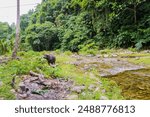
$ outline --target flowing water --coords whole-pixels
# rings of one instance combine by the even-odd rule
[[[116,83],[120,86],[122,90],[122,94],[125,98],[126,99],[137,99],[150,100],[150,68],[146,68],[148,69],[142,69],[136,70],[126,71],[110,77],[110,79],[116,81]]]
[[[81,56],[81,59],[77,61],[79,67],[85,71],[91,69],[89,68],[94,68],[98,70],[101,77],[105,77],[111,80],[114,80],[122,90],[122,95],[123,95],[125,99],[141,99],[146,100],[150,99],[150,67],[147,67],[130,63],[126,60],[129,58],[122,59],[124,58],[103,58],[90,57],[82,58]]]

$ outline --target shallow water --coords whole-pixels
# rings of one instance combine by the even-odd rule
[[[92,57],[85,57],[77,56],[81,58],[74,63],[78,64],[76,66],[85,71],[90,71],[91,68],[98,70],[99,74],[101,77],[105,77],[111,80],[113,80],[119,85],[122,90],[122,95],[123,95],[125,99],[137,99],[150,100],[150,68],[144,68],[148,66],[138,65],[128,62],[129,57],[128,56],[124,58],[119,57],[117,58],[106,58],[100,57],[102,58]],[[133,57],[131,57],[136,59],[136,56]]]
[[[146,69],[142,69],[138,70],[126,71],[110,77],[110,79],[115,81],[121,88],[122,90],[122,94],[125,98],[126,99],[137,99],[150,100],[150,68]]]

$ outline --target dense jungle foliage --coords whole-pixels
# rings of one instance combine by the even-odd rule
[[[150,4],[149,0],[43,0],[41,4],[38,5],[34,11],[32,10],[25,14],[21,16],[21,25],[20,23],[21,31],[21,49],[26,51],[32,49],[35,51],[49,50],[53,50],[60,49],[65,51],[68,50],[75,52],[82,51],[88,51],[90,52],[106,48],[136,48],[137,50],[144,49],[149,49],[150,41]],[[11,50],[11,46],[8,47],[8,45],[12,45],[14,36],[15,38],[14,31],[15,29],[13,25],[10,26],[6,23],[0,23],[0,55]]]

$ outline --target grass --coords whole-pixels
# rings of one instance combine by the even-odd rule
[[[148,65],[149,67],[150,63],[150,53],[146,53],[140,52],[139,53],[135,52],[136,53],[126,54],[121,54],[120,57],[127,57],[128,61],[135,64],[144,65]]]
[[[150,65],[150,55],[149,57],[145,57],[137,59],[130,59],[129,61],[133,63],[138,64]]]
[[[53,68],[48,65],[46,60],[44,58],[43,60],[43,55],[50,52],[42,51],[44,52],[36,52],[30,51],[28,52],[19,52],[18,55],[20,58],[20,60],[12,60],[10,61],[6,64],[1,64],[0,69],[0,79],[3,83],[3,84],[0,88],[0,98],[9,99],[15,99],[15,95],[11,92],[12,87],[11,89],[10,83],[13,77],[16,77],[17,81],[17,85],[22,79],[22,75],[26,75],[29,74],[30,69],[31,70],[35,72],[44,74],[46,78],[62,78],[74,81],[75,85],[83,85],[87,88],[80,94],[76,94],[79,96],[79,99],[100,99],[100,96],[105,96],[109,98],[107,99],[123,99],[120,88],[113,82],[104,78],[99,77],[98,72],[96,69],[91,70],[86,72],[81,70],[77,67],[74,65],[69,63],[75,61],[75,59],[71,57],[72,53],[68,52],[64,53],[58,52],[51,52],[54,53],[57,59],[56,63],[58,67]],[[88,87],[92,84],[94,84],[98,90],[89,90]],[[95,76],[93,78],[89,75],[92,74]],[[105,93],[100,91],[105,90]],[[101,84],[98,83],[101,82]]]

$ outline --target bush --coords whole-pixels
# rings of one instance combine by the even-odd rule
[[[9,40],[1,39],[0,42],[0,55],[6,54],[7,53],[11,51],[13,47],[13,40]]]
[[[46,22],[42,24],[37,24],[29,26],[26,31],[27,35],[26,39],[29,43],[31,45],[32,49],[36,51],[49,50],[57,49],[59,46],[59,41],[57,33],[58,35],[58,33],[56,28],[53,23],[47,22]]]
[[[95,46],[97,45],[93,42],[91,42],[91,43],[83,45],[81,45],[79,46],[80,50],[80,53],[83,54],[89,54],[96,55],[98,52],[98,46]]]

